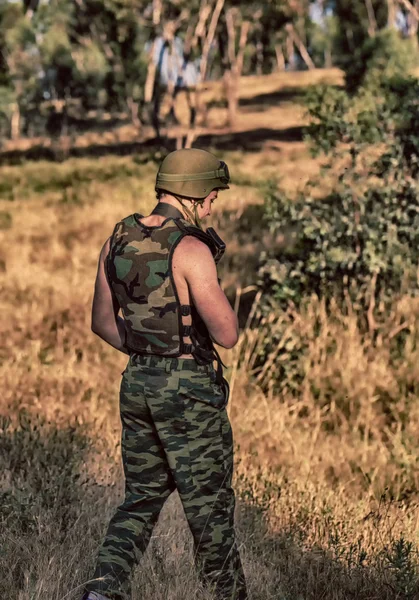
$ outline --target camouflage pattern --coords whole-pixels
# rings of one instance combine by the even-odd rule
[[[171,259],[175,248],[185,234],[171,218],[166,219],[160,227],[146,227],[138,220],[143,216],[136,213],[117,223],[111,241],[110,251],[107,260],[107,270],[109,281],[121,308],[125,322],[127,347],[139,353],[172,356],[179,356],[183,353],[181,346],[181,313],[171,267]]]
[[[124,501],[117,509],[109,524],[105,539],[100,549],[93,579],[104,577],[101,581],[91,581],[85,588],[116,600],[129,598],[131,572],[148,545],[155,524],[166,499],[177,488],[194,541],[196,567],[203,582],[210,585],[216,597],[225,600],[245,600],[247,596],[245,579],[235,539],[234,522],[235,496],[232,486],[233,460],[233,441],[231,425],[226,410],[226,400],[222,390],[215,382],[215,370],[213,365],[198,365],[194,359],[141,356],[133,353],[123,374],[120,391],[120,410],[122,425],[122,456],[126,481]]]

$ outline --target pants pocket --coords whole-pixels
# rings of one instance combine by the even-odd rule
[[[226,442],[222,416],[224,412],[212,404],[189,396],[181,397],[183,407],[183,413],[186,429],[186,437],[188,449],[188,466],[196,492],[200,496],[205,495],[211,498],[215,498],[224,485],[224,481],[226,477]]]
[[[224,408],[228,400],[224,387],[217,384],[210,370],[207,372],[196,372],[194,371],[187,374],[181,374],[180,378],[179,393],[185,399],[195,400],[215,407],[219,409]]]

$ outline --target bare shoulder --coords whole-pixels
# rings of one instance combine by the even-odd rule
[[[191,236],[187,236],[180,241],[178,246],[179,252],[177,256],[178,261],[173,260],[173,269],[187,285],[190,299],[190,304],[194,305],[204,322],[213,341],[227,348],[231,348],[237,343],[238,335],[238,325],[235,313],[219,284],[217,273],[217,267],[210,249],[205,243]],[[174,258],[178,251],[176,248]]]
[[[196,253],[194,252],[200,253],[206,250],[210,253],[208,246],[202,241],[193,235],[185,235],[182,239],[178,245],[179,250],[179,254],[186,253]]]
[[[201,270],[206,268],[208,269],[215,268],[214,260],[211,252],[208,246],[202,241],[191,235],[186,235],[179,243],[176,249],[174,257],[174,267],[179,268],[184,272],[188,271],[191,268],[195,268],[198,266]]]

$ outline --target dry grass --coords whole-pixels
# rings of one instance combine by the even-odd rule
[[[403,298],[395,302],[393,314],[379,325],[380,343],[361,333],[349,305],[344,313],[335,306],[330,313],[314,298],[303,311],[260,317],[257,306],[235,349],[223,352],[233,390],[229,410],[236,441],[237,530],[252,600],[418,599],[418,443],[419,411],[417,407],[419,333],[417,300]],[[118,385],[126,360],[90,332],[90,309],[99,250],[118,219],[134,211],[147,212],[154,203],[153,178],[155,163],[139,164],[135,157],[110,157],[99,159],[72,159],[62,164],[36,163],[2,169],[1,307],[3,319],[0,374],[3,382],[0,404],[0,547],[0,597],[11,600],[78,599],[80,587],[91,575],[98,546],[114,509],[123,496],[123,482],[119,446]],[[257,153],[228,152],[227,157],[238,180],[229,193],[220,196],[214,223],[229,244],[222,275],[226,287],[252,284],[261,231],[257,228],[263,191],[261,180],[278,170],[277,163],[290,174],[315,169],[304,149],[295,155],[266,148]],[[134,575],[133,600],[188,600],[194,597],[210,600],[209,594],[199,588],[192,566],[192,541],[176,494],[166,504],[141,567]],[[277,335],[284,354],[267,358],[265,371],[254,371],[264,391],[251,378],[260,346]],[[274,389],[268,381],[280,375],[281,389]],[[277,85],[267,77],[265,94]],[[253,237],[244,243],[250,227],[256,227]],[[251,94],[252,81],[242,94]]]

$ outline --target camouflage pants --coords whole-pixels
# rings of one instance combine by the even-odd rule
[[[121,381],[120,406],[122,426],[122,457],[126,481],[124,501],[117,509],[109,524],[105,538],[99,552],[94,578],[105,577],[100,581],[92,581],[85,588],[119,600],[130,594],[130,572],[148,545],[152,532],[165,501],[173,491],[177,489],[193,536],[195,563],[202,581],[213,586],[217,598],[225,600],[243,600],[247,598],[245,579],[235,539],[234,522],[235,495],[231,486],[233,466],[233,442],[231,426],[225,407],[226,399],[222,388],[216,384],[214,366],[200,366],[192,359],[134,355],[130,359]]]

